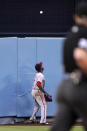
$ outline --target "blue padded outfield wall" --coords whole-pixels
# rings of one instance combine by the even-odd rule
[[[47,116],[54,116],[56,111],[56,104],[55,99],[56,93],[56,89],[63,77],[64,76],[62,68],[62,50],[63,42],[64,38],[0,38],[0,117],[9,116],[13,116],[24,117],[31,116],[33,110],[34,102],[32,98],[31,93],[34,75],[35,73],[34,65],[38,62],[42,61],[44,64],[45,69],[44,72],[46,83],[46,91],[48,91],[53,97],[53,102],[51,103],[47,103]],[[39,117],[40,113],[39,111],[38,115]]]

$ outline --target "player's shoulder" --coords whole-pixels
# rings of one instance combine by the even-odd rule
[[[76,36],[79,32],[80,30],[79,26],[75,25],[73,26],[72,26],[68,32],[66,37],[69,38],[71,37],[72,39],[72,36]]]
[[[38,78],[39,77],[44,77],[44,75],[40,72],[36,74]]]
[[[70,44],[70,46],[73,42],[73,45],[77,45],[76,42],[77,44],[78,40],[84,36],[84,37],[87,36],[87,33],[85,33],[87,30],[87,29],[84,28],[84,26],[83,26],[76,25],[72,26],[68,33],[67,32],[66,38],[64,42],[66,44]]]
[[[78,39],[78,37],[79,27],[77,25],[73,25],[75,26],[72,26],[70,30],[68,31],[66,35],[66,39],[64,40],[64,44],[68,43],[69,44],[70,42],[70,45],[72,41]]]
[[[70,32],[71,30],[71,33],[75,34],[79,32],[80,30],[79,26],[75,25],[73,27],[72,25]]]
[[[77,36],[76,35],[79,37],[85,36],[85,33],[87,37],[87,28],[81,25],[75,25],[71,27],[70,32],[68,32],[68,36],[69,35]]]

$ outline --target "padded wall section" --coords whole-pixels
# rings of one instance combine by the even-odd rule
[[[37,61],[42,61],[44,64],[45,69],[44,72],[46,83],[46,87],[45,87],[47,92],[51,94],[53,97],[53,101],[52,103],[48,103],[47,106],[48,106],[47,109],[47,116],[54,116],[54,115],[56,111],[56,104],[55,99],[56,93],[56,89],[63,77],[62,62],[62,52],[63,40],[65,39],[50,38],[52,39],[46,38],[47,39],[42,38],[41,39],[37,39]]]
[[[34,67],[37,62],[42,61],[44,64],[45,69],[44,72],[46,83],[46,91],[53,95],[53,102],[47,104],[48,108],[47,109],[47,116],[54,116],[56,111],[56,104],[55,99],[56,93],[56,89],[63,77],[62,62],[62,48],[63,44],[62,44],[64,39],[54,38],[1,38],[0,41],[0,117],[7,116],[17,116],[21,117],[30,116],[32,115],[34,105],[34,101],[31,95],[32,88],[35,71]],[[40,110],[37,115],[38,116],[40,116]]]
[[[1,38],[0,41],[0,117],[7,116],[15,116],[16,114],[16,104],[17,100],[16,98],[17,92],[16,88],[17,90],[17,38]]]
[[[32,114],[33,104],[33,100],[31,94],[32,87],[34,75],[35,73],[34,66],[36,62],[36,39],[29,38],[25,38],[25,39],[20,38],[19,40],[18,38],[18,81],[17,96],[17,116],[30,116]]]

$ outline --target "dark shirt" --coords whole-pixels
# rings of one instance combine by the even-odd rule
[[[72,27],[70,32],[68,32],[67,37],[64,42],[63,55],[63,62],[65,70],[66,73],[70,73],[77,69],[79,69],[79,67],[77,66],[75,61],[73,57],[73,52],[75,48],[80,47],[78,48],[82,48],[86,50],[87,50],[87,28],[83,26],[76,25]]]

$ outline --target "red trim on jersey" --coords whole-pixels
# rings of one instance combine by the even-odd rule
[[[41,86],[41,82],[39,81],[37,81],[37,86]]]

